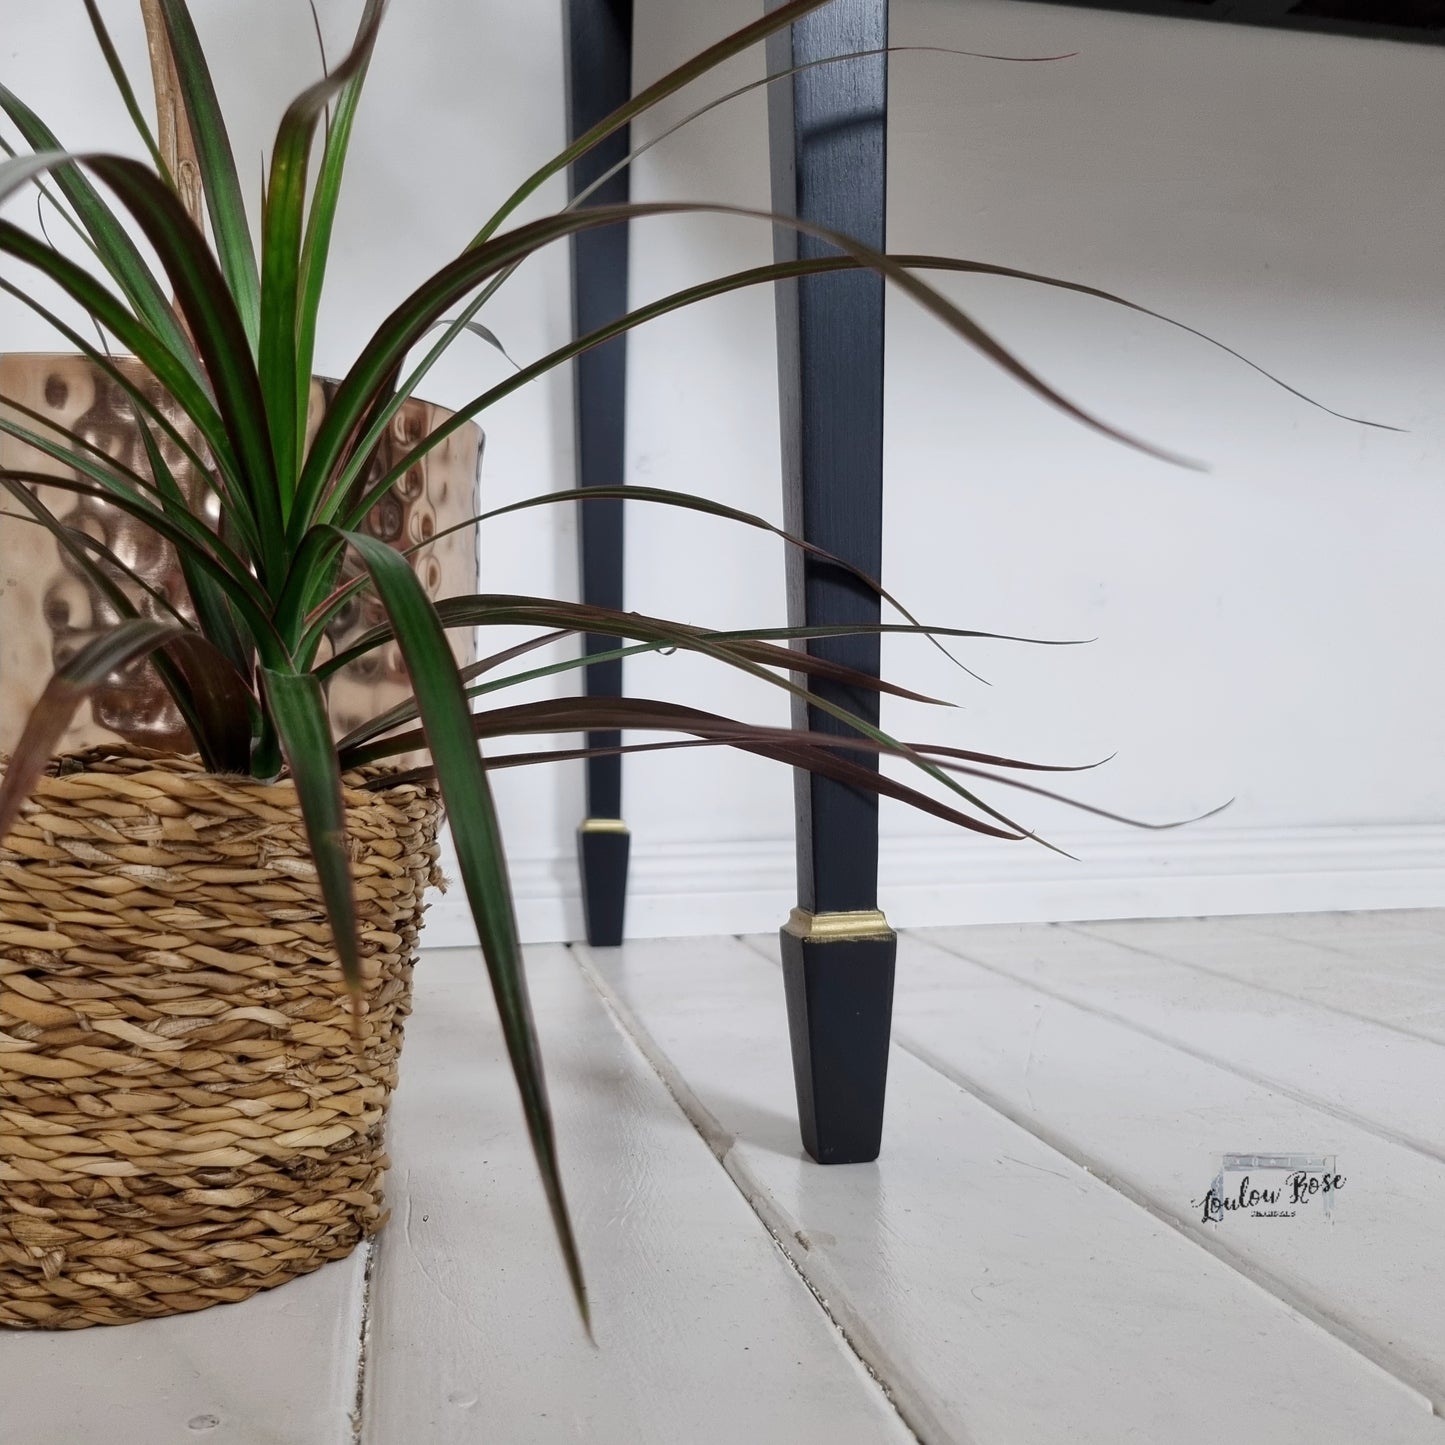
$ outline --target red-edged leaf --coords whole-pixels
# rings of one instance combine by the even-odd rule
[[[48,764],[53,750],[82,703],[114,674],[185,634],[186,629],[176,624],[137,618],[123,621],[85,646],[54,673],[26,722],[0,785],[0,843],[8,836],[22,806]]]

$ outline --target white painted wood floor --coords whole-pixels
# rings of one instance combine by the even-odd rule
[[[1226,1437],[1292,1445],[1445,1445],[1445,912],[932,930],[902,936],[885,1151],[879,1164],[823,1169],[803,1161],[797,1140],[781,983],[772,939],[652,941],[608,953],[540,946],[528,956],[569,1189],[592,1290],[597,1346],[588,1346],[572,1312],[477,961],[463,950],[425,955],[393,1125],[392,1221],[372,1251],[249,1302],[171,1321],[64,1335],[0,1333],[0,1440],[6,1445],[537,1445],[570,1440],[622,1445],[883,1445],[914,1440],[982,1445],[1193,1445]],[[1335,1154],[1344,1182],[1329,1217],[1199,1219],[1217,1155],[1228,1150]]]

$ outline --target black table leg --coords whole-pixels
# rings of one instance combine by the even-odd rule
[[[631,97],[633,0],[564,0],[569,136],[574,139]],[[586,765],[587,814],[577,833],[587,940],[593,945],[614,946],[622,942],[630,835],[621,815],[622,758],[616,755],[589,759]],[[621,336],[580,356],[574,366],[578,485],[617,487],[625,482],[626,337]],[[627,310],[628,232],[623,224],[579,234],[572,241],[574,334],[580,336],[614,320]],[[624,533],[623,502],[598,498],[580,504],[581,591],[584,602],[621,610],[623,603]],[[624,127],[579,160],[571,169],[569,184],[574,197],[630,151],[628,130]],[[621,660],[594,663],[585,670],[588,696],[620,696],[622,689]],[[586,204],[625,203],[630,195],[626,168],[593,192]],[[619,639],[591,636],[584,641],[587,656],[617,648]],[[589,747],[619,746],[620,732],[589,733]]]
[[[799,906],[782,930],[784,973],[802,1136],[807,1152],[820,1163],[862,1162],[876,1158],[880,1149],[897,939],[877,906],[878,815],[876,797],[800,771],[796,777]],[[786,520],[790,529],[876,578],[881,570],[884,314],[883,281],[870,272],[810,276],[779,285],[777,305]],[[880,56],[810,69],[769,87],[774,209],[846,232],[881,250],[884,243],[886,160],[886,58]],[[887,45],[888,0],[836,0],[768,41],[771,74],[820,58]],[[793,552],[789,560],[789,607],[794,623],[877,622],[878,599],[847,572]],[[876,675],[881,661],[877,635],[812,641],[812,651]],[[877,694],[819,682],[816,692],[871,721],[878,719]],[[780,225],[774,245],[778,259],[830,253],[828,246]],[[811,709],[805,725],[833,733],[847,730],[826,713]]]

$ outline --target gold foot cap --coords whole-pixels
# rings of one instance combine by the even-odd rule
[[[615,833],[626,834],[630,831],[622,819],[594,818],[588,818],[583,820],[579,827],[578,831],[583,834],[600,833]]]
[[[893,937],[894,933],[882,911],[868,910],[815,913],[799,908],[793,908],[784,930],[792,935],[808,941],[859,941]]]

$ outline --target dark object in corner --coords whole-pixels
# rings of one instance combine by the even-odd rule
[[[1154,15],[1223,21],[1233,23],[1440,45],[1445,43],[1445,0],[1067,0],[1068,4]]]

